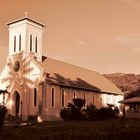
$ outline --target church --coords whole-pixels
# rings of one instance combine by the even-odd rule
[[[9,31],[9,53],[7,58],[7,62],[0,75],[0,90],[8,90],[8,95],[7,93],[3,99],[3,94],[0,95],[0,102],[4,102],[8,109],[8,113],[14,116],[18,116],[22,118],[22,120],[27,120],[29,116],[40,115],[42,120],[47,120],[51,121],[56,120],[61,120],[60,116],[60,112],[67,104],[72,102],[72,99],[77,98],[81,98],[86,100],[86,105],[92,104],[99,108],[111,105],[120,107],[119,101],[123,99],[123,94],[117,87],[98,72],[89,70],[81,67],[66,63],[53,59],[43,55],[42,47],[43,47],[42,43],[43,31],[44,25],[26,16],[24,17],[8,23]]]

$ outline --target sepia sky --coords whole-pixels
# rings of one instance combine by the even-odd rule
[[[8,22],[20,18],[24,16],[25,11],[28,11],[28,16],[42,23],[46,26],[44,33],[43,44],[43,54],[49,57],[53,58],[76,65],[100,72],[101,73],[123,72],[128,73],[133,73],[140,74],[140,0],[0,0],[0,72],[6,63],[6,58],[8,54],[8,28],[6,24]]]

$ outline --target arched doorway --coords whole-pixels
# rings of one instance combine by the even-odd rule
[[[18,92],[16,90],[14,94],[15,94],[15,114],[17,117],[19,113],[20,103],[20,96]]]

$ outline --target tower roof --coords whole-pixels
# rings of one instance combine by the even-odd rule
[[[15,23],[26,20],[34,23],[39,25],[43,27],[45,27],[45,25],[41,24],[41,23],[30,18],[25,16],[25,17],[17,19],[18,20],[14,20],[6,24],[8,25],[8,26]]]

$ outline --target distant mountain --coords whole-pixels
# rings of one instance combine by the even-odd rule
[[[124,92],[126,96],[130,94],[135,94],[133,93],[137,94],[136,93],[140,94],[140,75],[131,74],[117,73],[113,73],[111,74],[104,74],[105,77],[109,80],[113,82],[120,90]]]

